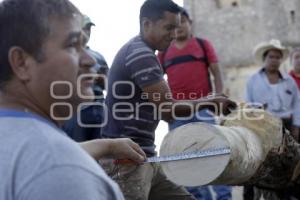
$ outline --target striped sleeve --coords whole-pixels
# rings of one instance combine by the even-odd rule
[[[149,48],[145,47],[140,47],[131,52],[126,58],[126,68],[128,68],[130,74],[130,78],[141,88],[154,84],[158,82],[163,79],[163,73],[161,69],[161,67],[157,58],[153,51]]]

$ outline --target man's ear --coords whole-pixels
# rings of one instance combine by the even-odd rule
[[[152,21],[147,18],[143,18],[142,23],[142,28],[144,32],[144,33],[148,32],[152,24]]]
[[[11,47],[8,53],[8,59],[13,72],[16,77],[22,81],[28,81],[30,78],[30,74],[29,70],[30,64],[31,64],[33,59],[25,50],[20,47],[16,46],[12,47]]]

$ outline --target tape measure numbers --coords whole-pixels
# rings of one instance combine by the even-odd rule
[[[205,150],[200,151],[186,152],[181,153],[177,154],[161,156],[157,157],[148,157],[144,163],[163,162],[175,161],[192,159],[199,158],[210,157],[214,156],[230,154],[231,151],[229,147],[225,147],[221,148],[213,148]],[[130,164],[134,163],[134,161],[126,159],[119,159],[114,161],[115,164]]]
[[[220,148],[208,149],[203,151],[185,152],[177,154],[165,156],[155,157],[151,157],[146,159],[145,163],[158,162],[166,162],[171,161],[184,160],[198,158],[209,157],[213,156],[229,154],[230,152],[230,148],[226,147],[224,148]]]

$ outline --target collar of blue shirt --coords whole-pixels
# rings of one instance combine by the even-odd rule
[[[283,73],[279,70],[278,72],[281,79],[286,80],[289,78],[289,75],[285,73]],[[263,74],[261,73],[265,73],[265,69],[266,68],[262,67],[259,72],[259,73]]]

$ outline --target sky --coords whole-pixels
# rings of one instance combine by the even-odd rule
[[[114,57],[117,52],[121,47],[124,44],[133,37],[139,33],[139,10],[144,1],[144,0],[78,0],[71,0],[80,10],[83,13],[87,15],[91,18],[92,22],[96,24],[92,29],[91,39],[88,45],[93,49],[103,54],[107,61],[110,66]],[[183,5],[183,0],[175,0],[174,2],[178,3],[179,5]]]
[[[88,44],[92,49],[98,51],[103,55],[110,66],[116,53],[126,42],[139,33],[139,12],[140,8],[144,1],[145,0],[75,0],[71,0],[80,10],[83,13],[89,16],[94,24],[97,25],[92,28],[91,38]],[[158,148],[157,149],[158,151],[162,140],[168,131],[168,127],[166,123],[161,121],[156,131],[156,137],[155,142]],[[183,0],[172,0],[179,5],[183,6]]]

